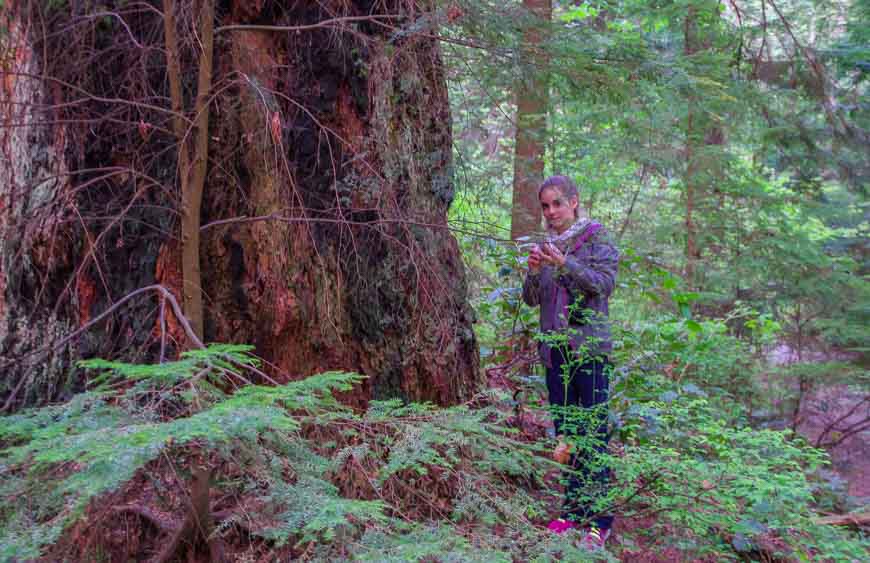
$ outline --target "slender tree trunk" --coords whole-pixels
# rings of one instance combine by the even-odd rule
[[[712,191],[719,176],[718,171],[717,156],[713,154],[712,147],[724,145],[724,132],[721,125],[705,108],[697,92],[693,90],[689,93],[687,103],[685,156],[687,164],[685,174],[685,216],[684,223],[686,239],[685,260],[685,278],[690,287],[698,287],[699,283],[697,265],[701,255],[696,217],[700,202]],[[684,52],[689,60],[702,52],[712,48],[711,37],[701,36],[700,19],[718,16],[702,15],[695,6],[688,6],[684,21]]]
[[[527,236],[540,228],[541,217],[537,189],[543,179],[549,100],[549,81],[545,69],[546,57],[540,48],[543,39],[540,23],[550,21],[552,10],[551,0],[523,0],[523,5],[534,19],[524,33],[524,50],[521,54],[522,75],[517,85],[517,107],[511,231],[512,238]]]
[[[686,119],[686,160],[687,164],[685,182],[685,193],[686,201],[685,214],[686,254],[685,277],[691,288],[695,286],[695,264],[699,255],[696,243],[695,225],[693,219],[698,168],[697,152],[699,143],[697,138],[698,134],[695,116],[698,112],[696,96],[691,92],[688,102],[688,111]],[[686,56],[692,56],[701,48],[699,40],[695,9],[689,6],[684,23],[684,48]]]
[[[198,80],[194,116],[196,132],[192,163],[188,146],[191,132],[184,124],[182,117],[183,103],[179,50],[176,38],[175,0],[165,0],[164,5],[164,30],[167,58],[167,68],[172,108],[176,114],[173,119],[173,127],[177,140],[180,184],[182,197],[181,214],[182,276],[182,291],[185,314],[198,338],[203,338],[203,315],[200,261],[200,216],[208,155],[208,139],[211,80],[213,60],[213,30],[214,10],[211,0],[203,0],[200,17],[200,34],[202,50],[198,63]]]
[[[695,207],[696,180],[697,172],[696,148],[691,140],[687,140],[686,155],[688,166],[686,171],[685,194],[686,202],[684,227],[685,225],[686,242],[685,257],[686,255],[685,277],[690,287],[696,287],[696,277],[695,272],[696,262],[700,256],[696,242],[695,224],[693,218]],[[690,138],[695,134],[691,110],[688,119],[687,134]]]
[[[203,314],[200,254],[200,225],[201,209],[209,152],[209,124],[213,55],[214,31],[214,11],[213,0],[202,0],[200,20],[201,26],[200,38],[202,45],[202,53],[199,59],[198,80],[195,108],[196,139],[192,175],[188,193],[182,195],[182,263],[185,310],[198,337],[203,338]]]
[[[395,34],[395,28],[424,17],[431,4],[395,0],[378,3],[375,15],[370,2],[256,3],[238,1],[217,11],[214,34],[213,78],[202,75],[208,30],[193,31],[192,2],[178,2],[174,13],[178,69],[173,71],[165,18],[146,10],[123,15],[125,25],[96,25],[62,42],[54,32],[69,24],[67,12],[52,12],[34,52],[47,54],[45,89],[54,82],[60,101],[86,97],[81,103],[61,107],[75,144],[61,162],[72,171],[74,197],[60,211],[82,217],[81,225],[67,222],[63,240],[74,248],[72,265],[43,271],[52,301],[34,301],[36,313],[56,306],[58,334],[68,334],[135,289],[158,282],[180,295],[194,274],[184,270],[199,248],[204,340],[254,344],[270,376],[283,381],[326,370],[354,370],[369,376],[346,400],[361,405],[373,398],[399,397],[448,404],[468,399],[479,384],[478,356],[459,249],[445,222],[453,195],[451,123],[444,72],[437,41],[425,34]],[[175,315],[154,296],[129,302],[68,349],[74,357],[103,356],[149,362],[184,348],[186,339]],[[192,143],[179,146],[177,120],[184,111],[184,97],[198,99],[193,112],[180,119]],[[3,295],[7,302],[24,303],[35,282]],[[194,220],[197,197],[201,198],[201,218]],[[2,355],[17,358],[17,350],[3,348]],[[195,222],[201,240],[197,245],[191,229]],[[186,317],[197,308],[185,300]],[[171,189],[180,178],[181,196]],[[40,348],[33,342],[21,352]]]

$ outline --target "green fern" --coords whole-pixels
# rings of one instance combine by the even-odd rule
[[[271,518],[279,523],[260,532],[264,537],[274,540],[279,547],[293,537],[298,537],[301,542],[318,541],[330,542],[343,533],[349,533],[353,525],[368,524],[383,524],[388,521],[385,514],[386,506],[382,501],[370,501],[346,499],[339,496],[337,488],[331,483],[323,479],[310,475],[304,475],[299,477],[295,483],[273,483],[269,488],[269,493],[262,498],[269,506],[280,507]]]
[[[359,414],[337,402],[333,393],[348,391],[363,378],[352,373],[330,372],[276,387],[245,385],[229,393],[238,367],[255,362],[240,348],[215,347],[157,367],[91,361],[103,378],[100,388],[76,396],[69,402],[4,417],[0,436],[0,561],[41,557],[97,495],[118,490],[160,454],[172,459],[198,452],[221,458],[237,470],[216,477],[216,486],[252,503],[245,509],[246,528],[275,547],[304,543],[313,560],[441,561],[588,560],[575,544],[577,534],[554,537],[539,525],[562,501],[560,492],[542,484],[557,466],[547,458],[547,444],[524,441],[506,424],[512,397],[490,391],[483,406],[441,408],[392,400],[371,403],[367,411]],[[622,516],[655,510],[659,525],[687,530],[696,543],[684,549],[696,554],[733,554],[728,538],[743,538],[748,546],[759,529],[772,530],[791,540],[794,554],[819,552],[853,559],[861,548],[841,532],[812,524],[812,487],[805,477],[807,470],[824,463],[824,457],[781,432],[751,429],[722,419],[710,398],[696,392],[662,392],[667,384],[646,375],[625,411],[617,413],[623,448],[621,455],[604,454],[596,461],[614,468],[617,479],[608,495],[593,500],[602,513],[618,505]],[[408,475],[438,474],[437,491],[418,491],[437,509],[406,514],[421,498],[400,496],[408,488],[392,486]],[[348,470],[372,484],[360,499],[343,497],[339,483]],[[594,413],[565,409],[567,424],[584,423]],[[577,448],[593,451],[595,446],[577,437]],[[773,498],[778,510],[768,509]]]
[[[0,558],[33,556],[56,540],[68,524],[81,516],[89,501],[99,494],[116,489],[133,477],[136,472],[170,446],[195,442],[205,448],[236,442],[254,444],[263,433],[292,433],[299,429],[301,413],[335,413],[343,411],[332,395],[333,391],[346,391],[363,379],[357,373],[329,372],[277,387],[249,385],[222,399],[204,406],[199,412],[166,421],[160,419],[154,411],[137,407],[126,392],[114,393],[106,388],[78,395],[67,404],[32,410],[5,418],[0,430],[0,471],[4,478],[4,491],[28,491],[36,507],[0,511]],[[206,349],[185,354],[180,361],[148,366],[91,360],[85,363],[86,367],[105,370],[100,381],[128,380],[146,383],[138,390],[158,388],[168,383],[190,380],[195,373],[236,369],[238,365],[253,365],[255,360],[245,355],[249,347],[215,345]]]

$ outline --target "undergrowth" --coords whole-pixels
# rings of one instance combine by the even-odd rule
[[[649,362],[627,362],[617,374],[612,409],[616,445],[600,461],[614,469],[614,485],[595,507],[625,520],[654,516],[654,524],[643,529],[625,529],[610,551],[592,555],[577,548],[578,534],[549,535],[542,525],[558,511],[560,467],[547,457],[553,443],[524,431],[517,414],[536,414],[513,403],[513,395],[495,389],[451,409],[391,400],[371,403],[365,412],[356,412],[336,401],[334,392],[350,391],[362,376],[332,371],[275,387],[246,383],[244,367],[257,365],[244,346],[214,345],[205,350],[186,353],[179,361],[147,366],[98,361],[84,363],[96,373],[90,389],[69,402],[4,417],[0,432],[0,560],[87,558],[83,546],[63,541],[66,534],[124,489],[125,505],[182,515],[184,493],[148,496],[129,484],[170,467],[176,487],[183,488],[190,474],[185,460],[196,459],[212,468],[212,487],[230,509],[211,508],[216,520],[215,535],[240,549],[270,551],[308,560],[413,561],[531,561],[609,559],[630,551],[649,534],[665,537],[690,557],[743,558],[759,552],[795,559],[860,560],[866,552],[860,537],[815,522],[813,486],[806,476],[826,462],[823,454],[782,431],[752,429],[717,410],[715,398],[687,381],[673,382]],[[104,519],[89,533],[104,534],[121,520]],[[157,550],[157,539],[143,549]]]

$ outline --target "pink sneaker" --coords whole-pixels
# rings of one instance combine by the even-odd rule
[[[547,529],[556,534],[561,534],[578,527],[574,522],[568,520],[562,519],[555,519],[548,524]]]
[[[605,543],[610,535],[610,529],[604,530],[592,527],[585,535],[581,543],[583,548],[589,551],[596,551],[604,549]]]

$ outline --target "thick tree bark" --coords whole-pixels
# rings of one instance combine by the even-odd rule
[[[448,404],[467,399],[478,385],[478,356],[458,246],[446,227],[446,213],[452,199],[451,122],[442,64],[436,40],[398,29],[413,24],[429,6],[403,2],[253,3],[240,1],[216,7],[213,90],[208,125],[209,158],[203,189],[200,241],[205,340],[253,343],[272,377],[285,380],[329,369],[356,370],[369,376],[363,387],[346,399],[360,405],[373,398],[400,397]],[[180,233],[181,198],[176,190],[177,142],[173,129],[162,17],[147,9],[107,20],[63,45],[51,33],[87,11],[76,4],[66,13],[46,17],[48,38],[34,42],[54,62],[60,49],[77,64],[48,65],[42,89],[56,78],[60,99],[86,98],[59,111],[73,123],[77,145],[66,156],[77,197],[63,211],[82,215],[83,224],[65,223],[64,239],[75,248],[92,248],[95,259],[81,271],[82,287],[91,287],[87,307],[59,310],[67,333],[137,287],[160,282],[180,298],[183,281]],[[74,355],[158,359],[164,323],[170,339],[168,354],[183,347],[185,338],[172,312],[155,297],[125,309],[75,345]],[[194,97],[199,46],[192,30],[198,12],[190,2],[179,2],[178,47],[184,97]],[[49,275],[52,287],[66,285],[72,264]],[[93,171],[110,166],[126,170],[106,180]],[[80,293],[58,291],[57,302],[68,303]],[[5,291],[4,299],[18,302],[22,293]],[[202,116],[189,111],[183,117],[189,123]],[[101,117],[78,124],[84,115]],[[3,356],[18,357],[6,347]]]
[[[67,204],[72,199],[69,171],[63,155],[70,149],[68,132],[51,106],[58,96],[55,89],[45,87],[31,77],[41,75],[44,68],[32,38],[32,31],[37,25],[21,2],[12,1],[0,6],[0,168],[0,375],[0,413],[18,404],[42,401],[59,393],[67,386],[70,355],[66,350],[54,350],[37,358],[25,355],[30,350],[56,341],[74,328],[73,316],[87,317],[86,306],[93,298],[94,286],[77,275],[74,262],[84,258],[92,233],[83,228],[77,241],[64,236],[67,224],[81,219],[72,214]],[[64,287],[56,282],[62,278],[75,289],[62,304],[54,302]],[[21,358],[13,370],[4,359],[12,356]]]
[[[534,22],[524,33],[525,50],[521,55],[522,75],[517,85],[517,109],[512,208],[511,235],[513,239],[531,234],[540,229],[541,213],[537,190],[543,179],[549,97],[549,80],[542,68],[546,59],[539,47],[542,41],[541,21],[550,21],[552,11],[551,0],[524,0],[523,5],[538,22]]]

